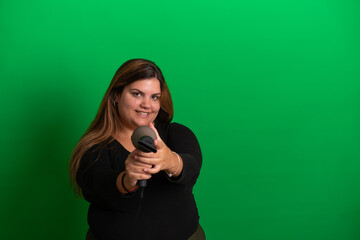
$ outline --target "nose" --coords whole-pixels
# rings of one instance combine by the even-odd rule
[[[140,105],[141,108],[148,109],[150,108],[150,99],[147,98],[143,98],[143,100]]]

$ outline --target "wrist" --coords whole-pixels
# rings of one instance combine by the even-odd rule
[[[131,186],[130,181],[126,173],[126,171],[122,171],[124,172],[120,173],[117,179],[117,187],[122,194],[127,194],[133,192],[137,189],[137,185]]]
[[[133,186],[130,185],[130,178],[129,180],[127,173],[126,175],[126,171],[125,171],[122,177],[122,185],[124,189],[127,193],[130,193],[136,190],[137,188],[136,184]]]
[[[181,171],[182,160],[180,156],[175,152],[173,151],[172,153],[174,154],[173,161],[174,162],[173,166],[165,171],[169,177],[171,177],[175,176],[175,177],[179,175]]]

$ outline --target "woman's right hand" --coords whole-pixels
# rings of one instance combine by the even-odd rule
[[[139,160],[134,159],[134,156],[140,152],[142,152],[140,150],[136,149],[128,155],[128,157],[125,162],[125,166],[126,174],[124,178],[124,183],[125,187],[129,190],[135,188],[138,180],[146,180],[151,178],[151,174],[145,172],[144,169],[148,169],[152,168],[152,166],[139,161]]]

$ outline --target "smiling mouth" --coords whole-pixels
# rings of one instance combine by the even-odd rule
[[[143,116],[141,117],[145,117],[149,116],[150,113],[148,112],[136,111],[138,115]]]

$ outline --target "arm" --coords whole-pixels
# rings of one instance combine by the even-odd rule
[[[157,135],[157,140],[155,140],[155,145],[157,149],[157,153],[146,153],[140,152],[135,155],[134,158],[144,163],[155,166],[149,169],[144,169],[144,171],[151,174],[155,174],[160,171],[164,171],[168,174],[171,173],[175,173],[173,177],[169,178],[170,181],[178,183],[191,184],[195,184],[197,178],[200,172],[202,161],[200,146],[195,136],[190,129],[182,125],[175,123],[169,125],[166,136],[166,143],[161,139],[157,131],[152,124],[148,125],[153,128]],[[179,159],[177,156],[178,153]]]
[[[179,154],[181,158],[183,163],[183,167],[182,171],[180,175],[177,179],[173,180],[170,177],[170,180],[180,184],[184,183],[186,184],[188,183],[195,184],[196,180],[199,175],[202,164],[202,156],[200,146],[198,142],[196,137],[190,129],[180,124],[172,123],[168,129],[168,133],[167,144],[171,150]]]
[[[144,172],[143,169],[150,166],[139,162],[133,159],[133,155],[137,152],[135,151],[129,154],[117,151],[111,151],[110,147],[106,147],[101,150],[95,146],[94,146],[85,153],[80,162],[80,166],[76,178],[77,181],[82,190],[84,196],[88,201],[93,202],[102,199],[102,200],[125,197],[128,192],[124,189],[124,185],[127,190],[131,190],[135,188],[138,179],[148,179],[152,176]],[[123,164],[118,163],[123,161]],[[123,177],[126,171],[126,175]]]
[[[82,157],[80,162],[80,166],[77,173],[76,178],[77,182],[81,188],[84,196],[88,201],[92,201],[97,198],[114,198],[123,196],[119,191],[115,183],[121,171],[112,168],[110,153],[109,149],[99,149],[98,144],[88,150]]]

